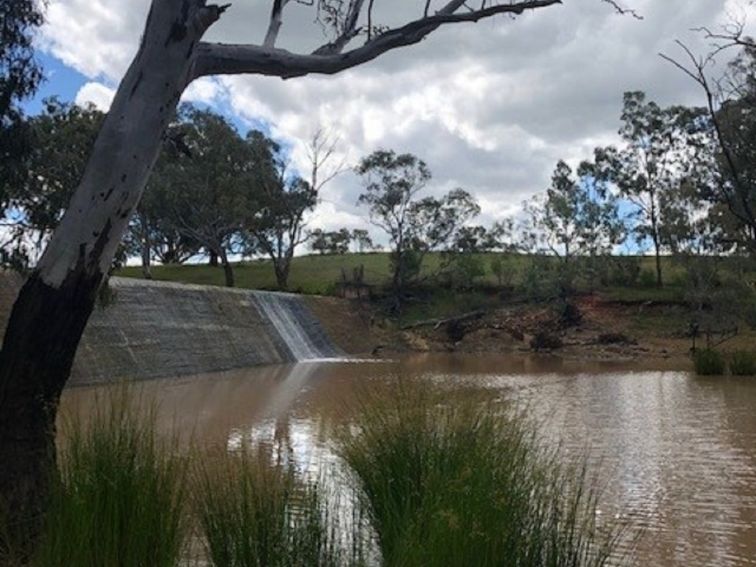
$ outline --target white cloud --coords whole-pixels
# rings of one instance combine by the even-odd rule
[[[105,112],[109,109],[115,94],[115,90],[107,86],[97,82],[88,82],[80,88],[76,96],[75,101],[76,105],[85,106],[88,104],[92,104],[98,109]]]
[[[487,220],[511,213],[523,199],[544,188],[558,158],[574,163],[590,156],[593,146],[615,142],[623,91],[644,90],[661,104],[695,104],[703,102],[695,85],[658,56],[659,51],[675,53],[674,39],[682,39],[701,52],[707,46],[691,27],[720,25],[729,14],[748,13],[756,22],[756,9],[739,0],[624,0],[645,16],[643,21],[620,16],[599,0],[571,0],[562,5],[511,20],[503,18],[441,29],[420,44],[385,55],[374,62],[333,77],[308,77],[286,81],[263,77],[226,77],[194,83],[183,98],[218,105],[252,125],[262,118],[271,124],[275,135],[294,142],[293,160],[301,168],[306,168],[304,145],[318,126],[325,126],[341,139],[341,158],[355,159],[379,147],[415,153],[427,161],[434,174],[433,193],[461,185],[479,196]],[[89,77],[115,84],[135,52],[147,9],[148,0],[58,0],[51,3],[43,39],[47,50]],[[239,0],[209,33],[209,39],[234,43],[259,40],[263,36],[269,1]],[[324,190],[324,202],[312,223],[335,229],[338,224],[355,226],[362,212],[354,207],[361,187],[355,175],[342,175]],[[290,49],[310,49],[322,40],[321,29],[312,23],[312,10],[291,2],[279,44]],[[375,17],[393,25],[425,3],[400,0],[376,2],[386,10]],[[94,82],[82,88],[95,91]]]

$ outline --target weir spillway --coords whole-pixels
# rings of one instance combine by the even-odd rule
[[[95,307],[77,352],[70,384],[89,384],[127,380],[140,380],[214,372],[252,366],[300,362],[339,357],[344,353],[335,343],[310,307],[319,302],[339,302],[331,298],[312,298],[291,294],[172,283],[123,278],[111,278],[105,300]],[[9,286],[17,288],[21,281],[0,273],[0,326],[4,327],[15,293]],[[340,303],[326,303],[319,312],[334,312],[334,319],[348,318],[349,305]]]

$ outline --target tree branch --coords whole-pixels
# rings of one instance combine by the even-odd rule
[[[270,48],[274,47],[283,21],[282,16],[283,10],[290,0],[273,0],[273,3],[270,20],[267,32],[263,43],[263,47]]]
[[[411,22],[401,27],[384,32],[362,46],[343,53],[315,54],[305,55],[263,46],[202,43],[198,46],[193,73],[193,79],[209,75],[250,73],[290,78],[312,74],[334,74],[370,61],[389,51],[418,43],[442,25],[467,22],[474,22],[500,14],[520,15],[524,12],[561,4],[562,0],[525,0],[509,4],[496,5],[463,13],[454,13],[464,4],[464,0],[451,0],[444,8],[434,15]]]

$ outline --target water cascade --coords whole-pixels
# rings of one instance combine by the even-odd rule
[[[254,291],[252,295],[261,314],[268,319],[271,325],[291,355],[292,360],[297,362],[335,358],[342,354],[334,345],[324,331],[320,323],[314,316],[301,297],[294,294]]]

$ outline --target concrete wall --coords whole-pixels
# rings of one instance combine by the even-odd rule
[[[77,354],[70,384],[84,384],[123,379],[139,380],[200,373],[291,361],[290,352],[264,316],[259,312],[251,292],[217,287],[186,285],[122,278],[111,278],[112,300],[105,306],[98,305],[89,321]],[[309,308],[325,301],[331,324],[323,326],[326,333],[344,352],[357,353],[356,344],[341,345],[338,337],[331,336],[329,327],[338,328],[334,323],[342,317],[350,322],[348,335],[366,334],[367,330],[355,327],[363,322],[354,316],[354,309],[348,301],[329,298],[306,298]],[[4,330],[9,312],[21,283],[20,278],[14,274],[0,273],[0,335]],[[325,309],[311,309],[316,315]]]

